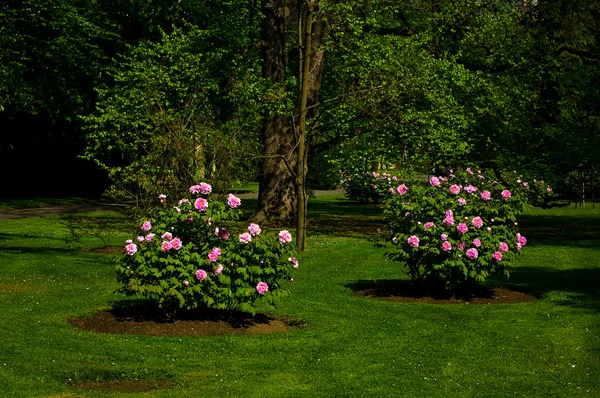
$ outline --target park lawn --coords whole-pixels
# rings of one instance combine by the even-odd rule
[[[75,329],[66,321],[71,317],[88,315],[107,308],[123,298],[112,293],[116,288],[112,255],[76,250],[65,244],[68,232],[63,218],[53,217],[0,221],[0,392],[0,396],[21,397],[133,396],[128,394],[72,388],[74,382],[128,379],[169,379],[174,387],[135,395],[140,397],[205,396],[265,397],[398,396],[415,397],[600,396],[600,211],[596,209],[529,209],[520,219],[522,230],[529,240],[520,263],[513,269],[510,280],[492,280],[494,285],[513,285],[540,295],[540,300],[518,304],[488,305],[441,305],[396,303],[353,296],[351,286],[357,282],[405,278],[397,265],[385,260],[369,238],[376,229],[381,207],[351,205],[339,196],[326,196],[311,200],[312,229],[290,294],[276,309],[263,309],[305,320],[308,326],[283,334],[203,337],[162,337],[98,334]],[[98,246],[99,240],[83,239],[84,247]]]

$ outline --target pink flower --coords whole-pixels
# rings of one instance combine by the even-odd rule
[[[527,242],[527,239],[519,233],[516,234],[516,235],[518,243],[522,245],[520,246],[525,246]]]
[[[216,253],[218,253],[216,254],[220,256],[222,253],[220,249],[221,248],[216,247],[211,250],[211,251]]]
[[[137,245],[133,243],[130,243],[125,246],[125,250],[127,254],[131,256],[135,254],[137,251]]]
[[[483,225],[483,219],[482,221],[481,217],[474,217],[471,223],[471,224],[477,228],[481,228]]]
[[[448,251],[451,250],[452,246],[450,242],[448,241],[444,241],[442,244],[442,248],[444,251]]]
[[[481,198],[486,201],[491,199],[491,193],[488,191],[483,191],[481,194]]]
[[[232,208],[236,208],[240,206],[241,204],[241,200],[237,197],[232,194],[229,194],[227,201],[229,206]]]
[[[407,241],[410,246],[414,248],[414,247],[418,247],[419,245],[420,240],[419,239],[417,236],[413,235],[414,236],[409,237]]]
[[[473,175],[473,173],[469,167],[467,167],[466,170],[470,175]]]
[[[457,226],[457,230],[461,233],[463,234],[467,232],[468,231],[468,227],[465,223],[461,223]]]
[[[446,217],[442,222],[448,226],[450,226],[454,225],[455,221],[453,217]]]
[[[440,186],[441,183],[439,178],[434,176],[430,178],[430,181],[429,181],[432,186],[436,187]]]
[[[464,198],[460,198],[456,201],[460,204],[458,205],[464,206],[466,204],[466,200]]]
[[[161,194],[157,197],[162,200],[166,199],[167,196],[163,194]]]
[[[448,239],[448,235],[444,233],[440,235],[441,240],[445,241],[446,240]]]
[[[256,290],[260,295],[264,295],[267,291],[268,293],[268,284],[264,282],[259,282],[256,287]]]
[[[496,251],[493,255],[493,259],[497,261],[501,261],[503,257],[503,254],[500,252]]]
[[[126,244],[129,244],[134,242],[130,239],[128,239],[127,241],[126,239]]]
[[[208,257],[211,262],[215,262],[217,261],[219,256],[216,252],[212,251],[208,254]]]
[[[475,238],[473,241],[473,245],[477,247],[480,247],[481,246],[481,242],[479,238]]]
[[[138,236],[137,239],[138,242],[143,242],[145,238],[143,237],[145,236]]]
[[[476,249],[475,248],[471,248],[467,250],[466,255],[469,259],[477,259],[478,257],[478,253]]]
[[[508,200],[511,196],[511,192],[507,190],[503,190],[501,193],[502,198],[506,200]]]
[[[161,245],[161,248],[164,252],[168,251],[172,249],[172,245],[170,241],[163,241]]]
[[[259,226],[259,225],[253,223],[249,225],[248,229],[250,233],[252,236],[256,236],[260,234],[261,233],[261,229]]]
[[[455,184],[450,187],[450,192],[455,195],[456,195],[460,193],[461,189],[458,185]]]
[[[239,241],[243,243],[247,244],[252,240],[252,236],[248,233],[243,233],[239,235]]]
[[[187,280],[183,282],[184,287],[185,286],[189,286],[189,282]]]
[[[177,250],[181,249],[182,245],[182,241],[178,238],[175,238],[170,241],[170,242],[173,249]]]
[[[150,221],[145,221],[142,225],[141,230],[145,232],[149,231],[152,227]]]
[[[148,242],[149,242],[153,239],[155,235],[154,233],[152,233],[148,234],[145,238],[145,241]]]
[[[208,206],[208,202],[206,199],[202,198],[197,198],[194,204],[194,206],[195,208],[200,211],[204,211],[206,210]]]
[[[164,240],[171,240],[173,237],[171,233],[170,232],[166,232],[160,237]]]
[[[299,267],[299,263],[297,259],[293,257],[289,257],[291,258],[287,258],[289,259],[287,260],[293,264],[293,268],[296,269]]]
[[[453,211],[451,210],[447,210],[445,213],[446,218],[453,218]]]
[[[190,193],[195,194],[199,193],[200,191],[200,185],[194,185],[189,188]]]
[[[547,192],[552,192],[552,188],[550,187],[548,187],[546,188]]]
[[[469,193],[473,193],[477,191],[478,189],[477,187],[470,185],[469,185],[463,189],[465,190],[465,191]]]
[[[389,188],[389,191],[391,194],[395,194],[396,191],[392,188]]]
[[[280,243],[283,244],[290,243],[292,240],[292,236],[287,230],[283,230],[278,233]]]
[[[412,214],[410,212],[406,212],[405,215],[405,217],[408,217]]]
[[[189,202],[188,199],[182,199],[178,201],[178,205],[181,205],[186,203]]]
[[[424,228],[427,229],[429,229],[434,227],[434,223],[432,222],[427,222],[424,224]]]
[[[228,240],[230,238],[230,234],[228,230],[226,228],[222,228],[220,232],[219,233],[219,237],[224,240]]]
[[[174,208],[177,212],[181,212],[181,209],[178,207],[174,207]]]
[[[202,269],[198,269],[195,274],[197,279],[201,281],[205,279],[207,276],[207,272]]]
[[[211,185],[204,182],[203,182],[199,184],[199,189],[202,194],[210,194],[212,190],[212,189]]]
[[[465,247],[466,244],[464,244],[466,243],[461,241],[459,244],[458,249],[459,251],[463,251]]]
[[[221,274],[223,270],[223,266],[222,264],[218,264],[218,266],[216,270],[214,271],[214,275],[216,275],[217,276]]]
[[[528,183],[527,182],[523,182],[522,186],[523,184],[523,187],[528,187]]]
[[[396,188],[397,191],[400,195],[404,195],[407,191],[408,190],[405,184],[402,184]]]
[[[499,245],[499,250],[502,252],[507,252],[509,249],[509,247],[507,243],[505,242],[501,242]]]
[[[377,185],[373,185],[373,189],[377,189]]]

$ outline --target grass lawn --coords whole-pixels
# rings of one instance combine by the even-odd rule
[[[354,297],[350,286],[357,282],[406,278],[397,265],[385,260],[381,252],[374,248],[369,236],[375,231],[381,210],[378,206],[356,206],[335,195],[310,200],[311,227],[307,251],[301,255],[291,294],[275,309],[264,308],[268,312],[304,319],[309,325],[284,334],[199,337],[162,337],[97,334],[76,329],[66,322],[70,317],[89,315],[124,299],[115,295],[113,255],[76,250],[64,244],[69,234],[63,218],[53,217],[0,221],[0,397],[221,397],[335,397],[356,396],[388,397],[551,397],[600,397],[600,210],[565,208],[547,210],[530,209],[520,219],[522,230],[529,240],[520,263],[513,269],[510,280],[492,283],[517,286],[541,296],[537,301],[519,304],[483,305],[408,304]],[[172,388],[133,394],[73,388],[74,382],[135,379],[172,380]],[[98,239],[84,238],[83,247],[102,246]],[[113,241],[123,241],[127,235],[116,236]]]

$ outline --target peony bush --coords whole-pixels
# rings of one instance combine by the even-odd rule
[[[390,191],[394,189],[398,184],[398,178],[387,173],[380,174],[376,172],[365,172],[350,174],[345,174],[341,171],[342,177],[342,185],[345,192],[345,196],[350,200],[360,203],[383,203],[389,195]]]
[[[117,279],[121,286],[118,291],[127,295],[141,295],[154,302],[166,312],[171,314],[180,309],[208,308],[233,309],[254,313],[257,299],[266,299],[271,305],[290,292],[287,288],[293,269],[298,268],[295,249],[291,243],[293,239],[289,231],[281,231],[277,234],[263,232],[258,224],[250,224],[244,232],[234,233],[226,226],[239,218],[241,200],[230,193],[225,203],[208,197],[211,192],[211,185],[204,183],[190,187],[190,193],[196,197],[182,199],[169,205],[165,195],[160,195],[161,206],[153,210],[150,217],[141,223],[139,235],[135,239],[127,240],[124,253],[118,260],[116,270]]]
[[[509,267],[519,256],[528,239],[518,232],[516,216],[523,211],[525,205],[532,197],[530,183],[514,172],[497,176],[492,173],[467,169],[455,172],[451,171],[447,177],[431,177],[427,182],[399,184],[393,191],[386,202],[385,215],[390,234],[385,240],[389,242],[385,255],[392,260],[406,264],[408,274],[414,282],[443,282],[448,289],[453,290],[466,283],[481,282],[492,273],[509,275]],[[538,200],[552,195],[552,188],[545,186],[536,190],[535,195]]]

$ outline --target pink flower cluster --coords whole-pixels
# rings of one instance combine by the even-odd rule
[[[236,208],[240,206],[241,204],[241,199],[232,194],[229,194],[228,197],[227,201],[229,206],[232,208]]]
[[[256,236],[260,234],[261,233],[261,229],[258,224],[252,223],[251,223],[248,228],[249,231],[252,236]]]
[[[130,241],[127,242],[129,243],[125,246],[125,250],[127,254],[131,256],[135,254],[137,251],[137,245]]]
[[[260,295],[264,295],[267,291],[268,293],[269,288],[268,284],[264,282],[258,282],[257,287],[256,285],[256,290]]]
[[[297,259],[293,257],[289,257],[291,258],[287,258],[289,259],[287,260],[293,264],[293,268],[296,269],[299,267],[299,263]]]
[[[194,204],[194,206],[195,208],[200,211],[205,211],[208,207],[208,202],[206,199],[202,198],[197,198]]]
[[[279,242],[282,244],[286,244],[291,242],[292,240],[292,236],[289,231],[285,230],[283,230],[278,233],[279,238]]]
[[[218,248],[213,248],[209,254],[208,255],[209,260],[212,262],[216,262],[221,254],[221,250]]]
[[[252,235],[249,233],[243,233],[239,235],[239,241],[242,243],[248,244],[252,239]]]
[[[202,269],[198,269],[195,274],[197,279],[201,281],[203,281],[207,276],[207,275],[206,271]]]
[[[407,239],[408,245],[414,248],[419,246],[420,240],[417,236],[413,235]]]
[[[178,238],[173,238],[171,233],[170,232],[166,232],[166,233],[162,235],[163,241],[161,244],[161,248],[164,252],[168,251],[172,249],[178,250],[181,249],[182,245],[182,241]]]

